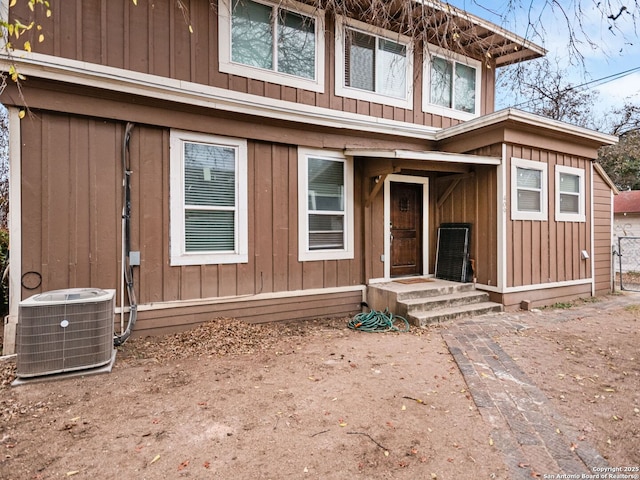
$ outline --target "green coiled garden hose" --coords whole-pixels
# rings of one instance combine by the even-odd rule
[[[409,323],[403,316],[393,315],[387,308],[383,311],[377,311],[372,309],[371,311],[357,314],[348,322],[348,327],[352,329],[368,332],[385,332],[392,331],[405,332],[409,331]],[[404,323],[403,329],[395,325],[397,321]]]

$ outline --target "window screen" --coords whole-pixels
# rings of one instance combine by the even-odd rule
[[[236,149],[231,147],[185,142],[184,147],[184,183],[185,246],[186,252],[218,251],[234,251],[236,242],[235,214],[236,208]]]
[[[406,83],[407,52],[406,46],[383,38],[379,38],[378,60],[377,64],[378,72],[377,76],[380,84],[378,89],[381,94],[403,98],[405,97],[407,88]]]
[[[518,211],[527,212],[541,212],[542,207],[541,202],[542,176],[541,178],[542,171],[536,170],[517,167],[517,207]]]
[[[477,70],[475,67],[437,56],[432,56],[431,60],[430,93],[430,103],[468,113],[476,113],[476,99],[477,85],[476,76]]]
[[[449,108],[452,106],[452,78],[453,66],[451,62],[439,57],[432,57],[431,80],[431,103]]]
[[[580,199],[580,176],[564,173],[560,173],[559,178],[560,182],[559,186],[560,192],[560,212],[563,213],[580,214],[580,207],[579,203]]]
[[[470,113],[475,113],[476,77],[476,70],[472,67],[458,63],[455,64],[455,104],[454,109]]]
[[[345,56],[347,60],[347,64],[345,70],[345,79],[346,85],[352,87],[370,91],[374,91],[375,81],[375,37],[352,30],[347,30],[347,39]]]
[[[407,93],[407,46],[384,38],[369,35],[352,29],[346,29],[345,56],[345,85],[351,87],[394,97],[405,98]]]
[[[308,238],[309,250],[328,249],[345,249],[345,167],[344,162],[340,161],[309,157],[308,162],[308,223],[309,227]]]

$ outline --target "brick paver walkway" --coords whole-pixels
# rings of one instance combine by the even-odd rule
[[[483,418],[492,428],[491,439],[504,455],[512,479],[530,479],[537,475],[553,475],[556,479],[561,474],[576,475],[593,474],[596,467],[608,467],[606,460],[587,442],[578,440],[580,433],[565,421],[542,392],[493,338],[526,328],[526,320],[529,315],[540,315],[540,313],[518,312],[483,316],[451,323],[442,334],[465,379],[475,403]],[[561,311],[547,311],[543,313],[545,321],[556,322],[598,315],[606,308],[640,302],[640,293],[608,297],[603,301]]]

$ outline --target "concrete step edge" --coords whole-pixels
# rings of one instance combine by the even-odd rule
[[[445,308],[431,311],[421,311],[411,312],[408,316],[408,321],[414,325],[423,326],[464,317],[477,316],[489,313],[503,311],[503,305],[493,302],[482,302],[482,303]]]

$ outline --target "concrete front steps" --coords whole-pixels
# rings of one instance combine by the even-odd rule
[[[424,326],[440,322],[490,313],[503,311],[503,307],[500,303],[490,302],[488,293],[476,290],[473,284],[469,283],[465,284],[437,279],[424,279],[417,278],[368,285],[367,290],[367,302],[371,309],[382,311],[388,308],[391,313],[404,317],[412,324],[418,326]]]

